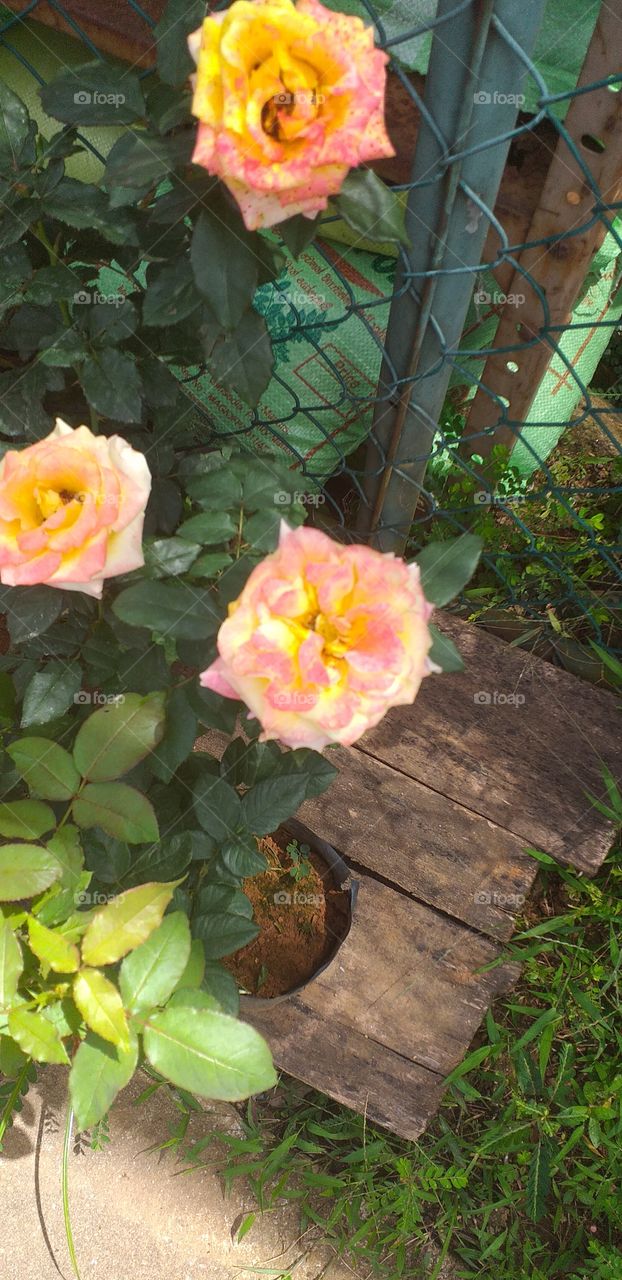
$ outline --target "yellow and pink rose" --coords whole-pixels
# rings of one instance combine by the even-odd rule
[[[348,171],[364,162],[395,154],[383,123],[387,55],[374,46],[373,30],[356,17],[333,12],[316,0],[236,0],[226,11],[209,15],[188,42],[197,67],[194,85],[193,113],[200,121],[193,160],[223,181],[237,201],[248,229],[271,226],[298,213],[311,217],[326,207],[328,198],[338,193]]]
[[[145,457],[119,436],[95,436],[86,425],[73,429],[59,418],[51,435],[21,451],[9,450],[0,461],[0,581],[13,587],[40,584],[83,592],[100,598],[105,579],[130,571],[143,565],[142,538],[144,515],[152,481]]]
[[[274,738],[291,747],[309,747],[320,750],[330,743],[351,744],[379,721],[390,707],[413,702],[423,677],[435,668],[427,656],[432,642],[427,624],[433,608],[424,598],[417,566],[361,545],[340,545],[318,530],[306,527],[293,530],[283,521],[279,547],[252,571],[238,600],[232,604],[218,635],[219,658],[201,675],[201,684],[224,696],[243,700],[262,725],[264,740]]]

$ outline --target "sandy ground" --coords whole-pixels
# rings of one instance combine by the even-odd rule
[[[247,1280],[259,1276],[280,1280],[351,1280],[357,1275],[309,1232],[301,1239],[296,1208],[284,1203],[260,1217],[239,1245],[234,1239],[242,1217],[257,1208],[250,1190],[240,1181],[226,1200],[220,1178],[209,1169],[178,1177],[180,1166],[173,1155],[146,1150],[168,1138],[177,1113],[163,1090],[137,1106],[135,1100],[147,1081],[138,1077],[121,1095],[110,1116],[111,1143],[102,1151],[84,1150],[72,1153],[69,1172],[72,1227],[82,1280]],[[60,1184],[61,1152],[65,1117],[65,1069],[50,1067],[28,1095],[20,1118],[7,1136],[0,1164],[0,1201],[2,1205],[2,1229],[0,1233],[0,1276],[5,1280],[73,1280],[64,1231]],[[240,1123],[233,1108],[216,1103],[206,1113],[192,1118],[190,1134],[195,1141],[213,1128],[238,1133]]]

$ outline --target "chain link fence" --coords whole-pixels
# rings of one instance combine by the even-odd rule
[[[622,74],[615,71],[622,23],[622,3],[593,0],[331,0],[330,7],[362,16],[390,56],[386,116],[396,155],[372,167],[402,195],[410,249],[361,238],[332,212],[323,217],[316,242],[255,296],[272,338],[276,364],[272,381],[256,412],[214,384],[203,368],[182,370],[200,441],[268,450],[297,468],[313,521],[339,534],[413,556],[426,541],[475,530],[485,539],[484,559],[460,609],[511,641],[528,646],[588,679],[615,678],[615,654],[622,655],[622,428],[621,258]],[[154,30],[164,0],[102,0],[95,14],[85,0],[13,0],[0,8],[0,75],[25,101],[48,136],[59,126],[44,116],[37,89],[62,69],[96,57],[126,57],[149,73],[154,61]],[[87,155],[71,159],[74,176],[97,177],[118,131],[84,130]]]

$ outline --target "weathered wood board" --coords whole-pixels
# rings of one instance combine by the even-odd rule
[[[615,695],[582,681],[547,662],[497,640],[479,628],[442,613],[438,623],[459,647],[465,662],[465,672],[425,680],[411,713],[402,709],[389,713],[378,727],[357,744],[366,753],[516,834],[525,846],[535,846],[589,874],[597,870],[612,843],[612,826],[590,803],[587,792],[606,800],[601,771],[604,762],[622,782],[621,715]]]
[[[586,790],[602,796],[601,761],[621,773],[618,749],[620,715],[615,697],[444,613],[437,620],[464,654],[464,673],[426,679],[414,705],[394,710],[353,748],[330,751],[339,773],[329,793],[305,803],[299,817],[343,854],[361,883],[352,930],[331,965],[298,996],[278,1004],[245,1001],[243,1014],[268,1036],[278,1066],[405,1137],[416,1138],[439,1105],[445,1076],[460,1062],[491,1001],[516,978],[516,967],[496,963],[532,885],[538,865],[525,851],[535,845],[588,873],[595,873],[613,838],[610,825],[586,799]],[[201,742],[218,755],[227,743],[222,735],[212,734]]]

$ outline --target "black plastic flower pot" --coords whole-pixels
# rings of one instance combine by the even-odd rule
[[[334,939],[334,943],[324,956],[321,963],[307,979],[286,992],[273,996],[265,996],[240,993],[240,1010],[261,1005],[274,1005],[289,999],[298,994],[307,987],[332,964],[349,934],[351,928],[359,886],[359,881],[352,877],[348,866],[336,850],[329,844],[317,836],[302,823],[295,819],[290,819],[282,825],[294,839],[305,843],[327,866],[326,876],[330,876],[332,884],[346,893],[348,909],[345,926]]]

